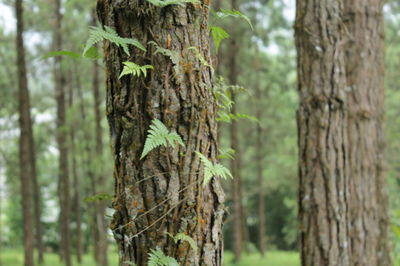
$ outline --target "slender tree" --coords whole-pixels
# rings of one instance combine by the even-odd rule
[[[214,178],[207,185],[203,185],[204,167],[195,151],[199,151],[215,163],[217,154],[217,138],[216,107],[212,93],[212,72],[189,47],[196,47],[201,56],[210,63],[210,56],[208,20],[209,2],[202,0],[198,4],[172,5],[164,7],[157,7],[145,1],[131,0],[122,2],[99,0],[96,5],[101,24],[114,28],[121,37],[133,37],[146,44],[147,52],[133,48],[129,57],[116,46],[107,42],[105,46],[105,61],[107,73],[107,106],[106,111],[110,127],[113,156],[115,160],[115,197],[113,201],[115,212],[111,225],[120,252],[120,266],[125,261],[132,261],[141,266],[146,265],[149,251],[158,247],[167,255],[175,257],[181,265],[222,265],[222,222],[225,211],[223,205],[224,195],[218,179]],[[140,160],[150,123],[155,118],[161,120],[168,128],[181,136],[186,145],[173,148],[159,147]],[[146,76],[134,77],[130,75],[119,78],[123,61],[132,61],[140,65],[149,64],[155,68]],[[198,250],[190,247],[187,241],[175,241],[165,233],[175,235],[180,232],[191,236],[197,244]],[[167,49],[179,56],[179,63],[163,53],[154,53],[157,46]]]
[[[70,148],[71,154],[70,158],[73,188],[73,196],[72,201],[73,203],[72,210],[74,214],[76,226],[75,233],[75,245],[77,261],[79,264],[82,263],[83,246],[82,243],[82,217],[81,208],[80,181],[78,175],[77,150],[76,152],[76,134],[77,122],[74,118],[70,123]],[[68,80],[69,78],[68,105],[69,109],[72,110],[74,105],[74,87],[72,82],[73,78],[70,70]]]
[[[24,28],[23,17],[23,5],[22,0],[16,0],[15,5],[16,10],[17,26],[16,44],[17,48],[18,83],[19,120],[20,128],[19,154],[21,189],[22,206],[23,216],[24,248],[24,265],[29,266],[34,265],[33,251],[34,239],[33,232],[32,193],[31,167],[30,152],[30,145],[29,128],[31,125],[30,103],[26,70],[25,51],[23,37]]]
[[[234,118],[231,122],[230,127],[231,147],[235,152],[235,160],[231,160],[231,171],[234,178],[232,181],[232,187],[231,189],[233,205],[233,229],[234,242],[233,244],[234,248],[235,262],[240,259],[243,246],[244,230],[244,226],[243,221],[244,219],[242,202],[241,181],[240,171],[241,167],[241,153],[239,144],[238,127],[238,123]],[[230,50],[236,52],[229,56],[229,72],[228,76],[230,84],[237,84],[237,79],[239,72],[237,58],[238,49],[239,49],[237,32],[232,34],[230,41]],[[233,90],[231,94],[233,104],[231,110],[233,114],[237,112],[236,99],[236,94]],[[231,0],[231,5],[232,9],[238,10],[238,5],[237,0]]]
[[[62,71],[62,58],[58,55],[55,59],[54,71],[55,83],[55,96],[57,104],[57,141],[59,152],[59,184],[60,216],[60,226],[61,238],[60,245],[61,251],[60,256],[67,266],[71,265],[70,246],[70,199],[68,159],[68,141],[67,143],[68,136],[66,128],[67,124],[66,123],[65,88],[66,82],[65,77]],[[54,0],[54,20],[53,43],[54,50],[58,51],[62,50],[62,38],[61,25],[62,21],[61,6],[61,0]]]
[[[385,185],[383,151],[385,144],[382,130],[384,89],[383,84],[383,45],[382,0],[333,1],[297,0],[296,31],[296,43],[298,54],[298,88],[300,96],[300,105],[298,111],[299,149],[299,207],[302,265],[391,265],[388,244],[388,232],[387,195]]]

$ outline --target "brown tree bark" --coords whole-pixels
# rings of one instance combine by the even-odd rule
[[[258,204],[258,236],[259,234],[258,243],[258,247],[261,254],[263,257],[265,254],[265,232],[266,234],[265,227],[265,195],[264,190],[263,161],[263,146],[262,135],[263,131],[260,123],[257,123],[256,136],[256,158],[257,166]],[[257,85],[256,92],[257,105],[256,114],[257,121],[261,121],[262,113],[262,108],[261,103],[262,95],[261,90]]]
[[[71,265],[70,246],[70,203],[69,180],[68,157],[68,144],[67,139],[68,139],[66,119],[65,94],[65,87],[66,81],[61,66],[62,58],[59,56],[55,58],[54,72],[55,82],[55,96],[57,104],[57,141],[59,152],[59,189],[60,211],[60,232],[61,236],[60,245],[61,257],[67,266]],[[54,50],[58,51],[62,51],[62,38],[61,25],[62,21],[61,6],[61,0],[54,0],[54,23],[53,42]]]
[[[76,156],[77,153],[76,148],[76,139],[75,135],[77,122],[75,119],[71,121],[70,130],[70,152],[72,176],[73,188],[73,196],[72,200],[73,204],[72,209],[75,215],[76,230],[75,231],[75,245],[77,261],[80,265],[82,262],[83,247],[82,242],[82,225],[81,202],[80,189],[81,189],[77,171],[78,167]],[[72,77],[71,72],[69,72],[69,87],[68,104],[71,111],[74,104],[74,87],[72,83],[73,78]]]
[[[298,55],[298,72],[300,103],[298,114],[299,146],[300,161],[299,166],[299,214],[301,230],[302,265],[391,265],[388,243],[388,212],[387,195],[384,174],[384,156],[383,151],[385,144],[382,127],[384,90],[383,85],[383,41],[382,0],[350,1],[330,1],[298,0],[295,29]]]
[[[240,173],[241,165],[241,154],[238,136],[238,122],[233,119],[230,126],[231,147],[235,152],[235,159],[231,161],[231,171],[233,176],[232,185],[233,216],[234,256],[234,261],[239,261],[243,247],[243,241],[245,232],[244,217],[242,202],[241,179]],[[229,56],[229,82],[233,85],[237,85],[237,77],[239,73],[238,68],[237,57],[238,49],[239,49],[237,33],[235,32],[231,34],[230,43],[230,50],[236,52]],[[232,99],[233,103],[231,113],[236,114],[236,93],[232,90]],[[231,0],[231,5],[232,9],[238,10],[238,5],[237,0]]]
[[[23,216],[24,248],[24,265],[29,266],[34,265],[33,250],[34,240],[33,231],[32,194],[31,166],[30,155],[30,147],[29,126],[31,126],[30,103],[26,71],[25,52],[23,37],[24,28],[23,19],[23,6],[22,0],[16,0],[15,4],[17,23],[17,32],[16,39],[17,55],[18,77],[18,84],[19,118],[20,130],[19,151],[21,192]]]
[[[218,179],[213,179],[203,187],[204,170],[203,165],[194,151],[200,152],[215,163],[217,154],[217,138],[216,107],[212,93],[212,73],[209,67],[202,65],[197,56],[186,48],[194,46],[209,63],[210,55],[208,21],[208,0],[195,5],[156,7],[144,1],[132,0],[121,2],[101,0],[97,3],[99,18],[102,24],[112,27],[123,37],[135,37],[148,47],[146,53],[134,48],[130,57],[126,56],[121,49],[107,42],[105,44],[105,60],[107,72],[107,107],[106,111],[111,131],[111,142],[115,163],[114,175],[115,179],[115,197],[113,201],[115,212],[111,225],[120,253],[120,265],[124,265],[123,261],[132,261],[141,266],[146,265],[149,251],[158,247],[167,255],[175,257],[181,265],[222,265],[222,222],[225,211],[223,204],[224,195]],[[154,150],[141,160],[140,158],[151,120],[156,118],[160,119],[169,129],[178,133],[185,143],[185,147],[166,148],[161,147]],[[141,65],[150,64],[155,68],[147,74],[147,78],[127,76],[119,79],[123,62],[128,60]],[[154,55],[155,47],[148,41],[153,41],[163,48],[175,51],[180,55],[180,64],[174,66],[170,58],[159,53]],[[174,242],[173,238],[166,236],[167,232],[173,235],[181,232],[190,236],[196,241],[198,248],[197,253],[184,241]]]
[[[97,252],[97,262],[99,266],[108,266],[108,260],[107,251],[108,247],[107,236],[107,232],[108,226],[105,217],[106,205],[105,201],[95,201],[96,207],[96,224],[98,233],[98,241],[96,244]],[[102,116],[100,110],[101,103],[100,88],[100,84],[99,67],[98,62],[93,62],[93,77],[92,86],[94,102],[95,126],[95,135],[96,143],[95,148],[97,156],[102,159],[103,150],[103,143],[102,139],[103,133],[101,124]],[[101,159],[100,163],[98,166],[98,170],[96,173],[96,183],[98,188],[98,192],[105,193],[105,186],[106,180],[102,168]],[[93,24],[95,24],[96,17],[94,11],[93,20]]]

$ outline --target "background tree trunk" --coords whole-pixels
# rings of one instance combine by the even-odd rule
[[[93,93],[94,103],[95,125],[96,153],[99,159],[96,168],[99,171],[96,171],[96,183],[98,188],[98,192],[105,193],[105,177],[102,168],[102,162],[103,146],[102,135],[103,133],[101,123],[101,118],[102,116],[100,110],[101,101],[100,94],[100,87],[99,66],[97,62],[93,62],[93,78],[92,87]],[[105,201],[96,201],[96,224],[98,233],[98,241],[96,244],[98,252],[97,262],[99,266],[108,266],[108,260],[107,251],[108,247],[107,236],[107,228],[108,230],[107,222],[105,218],[106,205]]]
[[[115,197],[113,201],[115,212],[111,226],[120,251],[120,266],[125,261],[132,261],[141,266],[146,265],[148,254],[151,248],[160,247],[167,255],[175,257],[181,265],[222,265],[222,222],[225,211],[223,204],[224,195],[218,179],[214,179],[203,187],[203,165],[194,151],[199,151],[215,163],[217,154],[217,138],[216,107],[211,89],[212,74],[210,68],[202,65],[198,58],[188,48],[194,46],[206,60],[210,63],[210,55],[208,21],[208,1],[202,1],[196,5],[156,7],[146,2],[135,0],[120,2],[100,0],[97,5],[99,18],[102,24],[115,28],[120,36],[137,38],[147,46],[148,52],[143,52],[136,49],[129,58],[116,46],[106,42],[105,47],[105,58],[107,73],[107,115],[111,132],[111,143],[115,160]],[[163,147],[153,150],[143,160],[139,160],[150,124],[153,118],[160,119],[169,129],[178,133],[185,143],[185,147],[167,148]],[[154,66],[154,70],[148,73],[147,78],[127,76],[119,79],[123,62],[128,60],[141,65],[150,64]],[[149,41],[153,41],[164,48],[176,51],[181,57],[179,66],[174,66],[169,57],[159,54],[154,54],[155,48]],[[173,235],[182,232],[192,237],[197,243],[198,251],[191,249],[186,241],[175,243],[172,238],[167,236],[167,232]]]
[[[61,239],[60,243],[61,253],[61,257],[67,266],[71,265],[70,248],[70,206],[69,183],[68,160],[68,143],[67,141],[68,137],[67,132],[65,100],[65,78],[62,71],[61,60],[63,59],[59,56],[55,58],[54,74],[55,76],[55,93],[57,104],[57,141],[59,152],[59,186],[60,208],[60,217]],[[58,51],[62,51],[62,42],[61,23],[62,19],[61,8],[61,0],[55,0],[54,5],[54,33],[53,40],[54,50]]]
[[[262,129],[261,123],[262,111],[261,101],[262,97],[261,90],[257,85],[256,90],[256,98],[257,102],[256,117],[259,123],[257,123],[256,136],[256,158],[257,166],[258,200],[258,235],[259,233],[258,242],[258,247],[261,254],[263,257],[265,254],[265,233],[266,235],[265,226],[265,201],[264,191],[263,160],[263,152]]]
[[[230,126],[231,143],[231,147],[235,152],[235,159],[231,161],[231,171],[233,176],[232,185],[233,216],[234,252],[234,260],[237,261],[240,259],[243,246],[244,231],[243,220],[244,219],[242,203],[241,180],[240,172],[241,166],[241,153],[239,145],[238,128],[237,120],[233,119]],[[231,35],[230,42],[230,50],[236,52],[230,54],[229,67],[229,80],[230,84],[235,85],[237,84],[238,70],[237,57],[239,46],[236,32]],[[236,96],[234,91],[231,92],[233,103],[231,113],[236,114]],[[232,9],[238,10],[237,0],[231,0],[231,5]]]
[[[24,27],[23,20],[23,11],[22,0],[16,0],[17,33],[16,38],[17,55],[18,77],[18,86],[19,116],[20,132],[19,149],[21,192],[23,216],[24,248],[24,265],[29,266],[34,265],[33,250],[33,235],[32,192],[31,170],[29,126],[31,126],[30,103],[26,71],[25,52],[23,38]]]
[[[81,207],[80,184],[78,176],[78,166],[76,158],[77,151],[76,150],[76,137],[75,139],[76,126],[78,122],[74,119],[71,123],[70,128],[70,140],[71,162],[71,166],[73,181],[73,203],[72,210],[75,216],[76,229],[75,233],[76,245],[76,253],[77,261],[80,265],[82,262],[83,247],[82,242],[82,222]],[[72,82],[73,78],[71,72],[69,72],[69,97],[68,101],[70,110],[74,109],[74,87]]]
[[[298,75],[300,99],[298,114],[299,146],[300,163],[299,168],[300,183],[299,200],[299,213],[301,230],[302,258],[302,265],[391,265],[390,260],[387,235],[388,230],[387,197],[383,172],[383,158],[384,138],[382,130],[384,89],[383,88],[383,59],[382,0],[354,1],[322,1],[300,0],[297,2],[296,31],[296,44],[298,52]]]

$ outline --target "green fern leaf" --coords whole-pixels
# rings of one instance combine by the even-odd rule
[[[211,34],[215,44],[216,51],[217,53],[221,42],[221,41],[225,39],[230,37],[230,36],[225,30],[220,27],[216,26],[211,26],[210,28]]]
[[[86,43],[83,53],[84,56],[92,46],[99,42],[104,41],[102,40],[107,40],[122,48],[127,55],[130,55],[129,51],[128,44],[130,44],[146,52],[146,48],[138,41],[134,39],[128,38],[123,38],[118,35],[113,29],[105,25],[104,29],[100,27],[90,27],[89,34],[89,38]]]
[[[171,5],[176,5],[183,6],[188,3],[196,4],[200,4],[201,3],[197,0],[146,0],[150,3],[156,6],[161,7],[165,7]]]
[[[197,252],[197,245],[194,239],[188,235],[187,235],[184,233],[179,233],[175,235],[175,236],[167,232],[166,234],[172,238],[173,238],[175,243],[177,243],[179,241],[187,241],[191,247],[194,251],[196,254]]]
[[[235,151],[234,149],[229,148],[227,149],[219,149],[219,153],[218,158],[221,159],[234,159]]]
[[[145,78],[147,75],[147,69],[153,69],[153,66],[149,65],[140,66],[132,62],[123,62],[124,66],[124,67],[119,77],[119,80],[122,76],[131,74],[134,76],[140,77],[142,74]]]
[[[149,266],[179,266],[178,262],[173,258],[165,255],[161,249],[157,248],[158,249],[151,249],[149,254],[148,265]]]
[[[154,54],[158,54],[159,53],[165,56],[169,57],[174,66],[173,67],[175,74],[175,75],[179,76],[180,74],[180,64],[181,58],[180,54],[176,51],[164,48],[160,46],[156,43],[154,41],[150,41],[149,44],[153,44],[156,48]]]
[[[66,56],[74,59],[78,59],[82,56],[80,54],[70,51],[64,50],[60,50],[62,51],[51,51],[47,53],[44,54],[41,58],[42,60],[47,59],[52,57],[61,56]]]
[[[203,186],[207,185],[210,180],[215,176],[215,177],[219,177],[225,179],[229,178],[233,178],[232,174],[230,172],[226,167],[221,164],[217,163],[214,164],[210,161],[204,155],[199,152],[196,151],[196,155],[197,154],[204,165],[204,177]]]
[[[147,138],[145,142],[144,148],[140,159],[144,158],[150,151],[160,146],[168,147],[169,146],[174,147],[176,143],[184,147],[185,146],[181,138],[177,133],[173,132],[169,132],[165,125],[158,119],[153,119],[149,129]]]
[[[216,18],[221,19],[228,17],[240,18],[245,20],[250,26],[252,30],[254,30],[253,26],[249,17],[240,12],[240,11],[232,9],[233,10],[221,9],[217,12],[213,12],[213,13]]]

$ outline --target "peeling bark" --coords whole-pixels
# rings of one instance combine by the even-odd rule
[[[299,168],[299,212],[302,249],[302,265],[391,265],[388,243],[388,208],[384,169],[383,100],[384,95],[383,80],[383,27],[382,12],[383,0],[351,1],[330,1],[298,0],[297,5],[296,28],[296,43],[298,54],[298,88],[300,96],[300,105],[298,110],[299,152],[300,159]]]
[[[196,5],[156,7],[145,1],[138,0],[116,1],[98,0],[97,5],[98,16],[102,24],[114,28],[121,37],[135,37],[148,48],[146,53],[132,47],[130,58],[113,44],[105,42],[104,47],[106,68],[107,102],[106,111],[111,133],[111,144],[115,162],[114,172],[115,184],[115,197],[112,203],[115,211],[111,225],[120,253],[120,265],[124,265],[124,261],[132,261],[141,266],[146,265],[149,251],[157,247],[161,248],[165,254],[176,258],[181,265],[222,265],[222,222],[225,212],[223,204],[224,195],[218,179],[213,179],[208,185],[203,186],[203,166],[194,151],[199,151],[215,162],[217,154],[217,138],[216,107],[212,93],[212,73],[209,67],[202,65],[199,59],[188,48],[194,46],[209,63],[210,55],[208,21],[208,0]],[[168,148],[160,147],[151,152],[143,159],[139,160],[151,121],[156,118],[161,120],[169,129],[178,133],[185,142],[185,147]],[[130,61],[141,65],[150,64],[155,68],[147,74],[147,78],[127,76],[118,79],[124,61]],[[155,41],[159,46],[178,52],[181,58],[179,66],[174,66],[170,58],[161,54],[154,54],[155,48],[149,41]],[[185,242],[176,243],[166,235],[167,232],[174,235],[180,232],[185,233],[193,238],[199,247],[197,253]]]

